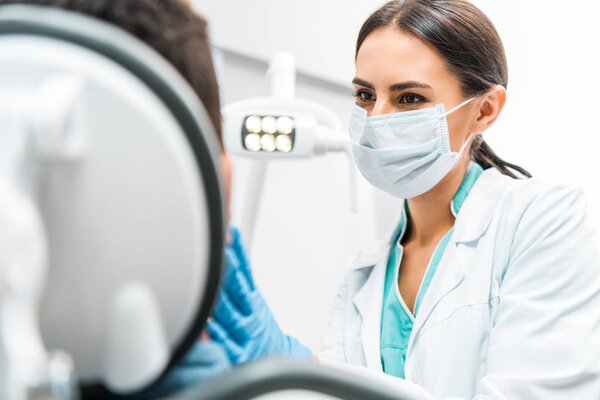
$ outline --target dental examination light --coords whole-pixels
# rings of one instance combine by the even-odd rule
[[[267,74],[270,80],[271,96],[247,99],[227,105],[223,110],[224,124],[224,138],[227,151],[232,155],[250,158],[254,161],[251,173],[253,184],[248,187],[244,196],[245,206],[241,224],[247,243],[251,245],[263,185],[266,173],[267,162],[275,160],[305,159],[333,152],[342,152],[347,155],[350,181],[350,198],[352,211],[357,212],[357,189],[356,176],[350,143],[336,114],[323,105],[309,101],[294,98],[295,80],[296,73],[293,54],[286,52],[278,52],[272,57]]]
[[[114,26],[80,14],[47,7],[5,5],[0,7],[0,399],[62,399],[97,398],[134,394],[152,385],[189,350],[201,333],[217,289],[222,264],[225,221],[217,161],[220,151],[212,124],[195,93],[171,65],[145,44]]]

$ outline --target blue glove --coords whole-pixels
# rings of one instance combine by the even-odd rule
[[[149,399],[170,396],[177,392],[202,383],[226,372],[231,369],[231,363],[225,351],[222,346],[214,341],[206,340],[198,340],[181,361],[163,378],[153,386],[147,390],[135,396],[134,399]]]
[[[220,291],[214,314],[214,320],[208,322],[207,328],[212,338],[221,344],[226,350],[231,360],[235,364],[251,362],[263,358],[283,357],[311,360],[312,354],[308,348],[299,343],[297,339],[283,333],[275,320],[264,299],[254,284],[247,257],[242,244],[239,231],[232,226],[231,230],[232,240],[225,252],[226,264],[224,283]]]

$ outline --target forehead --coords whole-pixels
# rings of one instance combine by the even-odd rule
[[[441,83],[453,78],[447,70],[445,61],[435,48],[422,40],[415,35],[395,27],[383,27],[371,32],[364,40],[358,52],[356,60],[356,76],[376,85],[383,84],[392,84],[404,81],[415,80],[433,85],[437,82]]]

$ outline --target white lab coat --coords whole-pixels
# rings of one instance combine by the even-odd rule
[[[491,168],[483,173],[473,187],[456,218],[454,232],[416,317],[408,348],[405,370],[406,380],[420,385],[436,398],[489,399],[600,399],[600,252],[582,192],[536,179],[514,180]],[[324,348],[320,355],[321,361],[332,360],[382,371],[380,356],[380,330],[385,271],[391,244],[391,236],[364,249],[353,262],[339,290],[332,313]]]

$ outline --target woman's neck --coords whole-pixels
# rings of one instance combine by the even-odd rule
[[[467,153],[456,165],[434,188],[423,194],[417,197],[407,200],[410,214],[410,227],[404,242],[413,242],[419,246],[427,246],[438,242],[441,237],[453,227],[455,218],[450,209],[451,203],[467,173],[470,164],[470,160]]]

